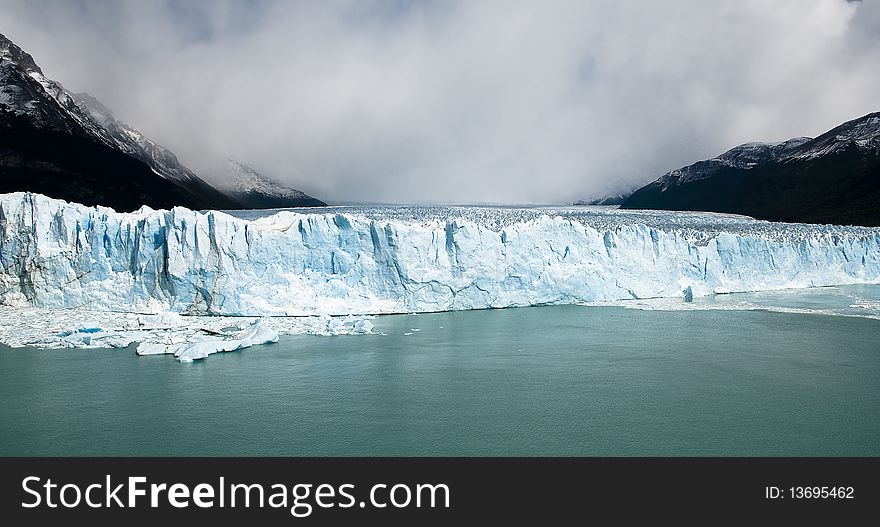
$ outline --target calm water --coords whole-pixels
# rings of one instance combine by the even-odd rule
[[[0,455],[880,455],[880,320],[758,311],[643,311],[613,307],[566,306],[385,317],[373,321],[384,336],[286,337],[277,344],[214,356],[186,366],[164,356],[137,357],[132,349],[43,351],[0,347]]]

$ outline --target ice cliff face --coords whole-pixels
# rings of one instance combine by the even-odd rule
[[[768,223],[749,219],[692,214],[570,210],[478,209],[442,209],[442,214],[366,213],[341,208],[339,212],[302,214],[287,211],[249,221],[218,212],[199,213],[178,207],[167,212],[145,209],[124,215],[105,208],[90,208],[27,193],[0,195],[0,302],[5,304],[147,312],[170,311],[191,314],[244,315],[284,315],[412,312],[586,302],[635,298],[700,296],[716,292],[764,290],[880,281],[880,229]]]

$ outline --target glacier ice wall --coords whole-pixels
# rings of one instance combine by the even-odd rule
[[[446,211],[447,217],[378,217],[347,210],[304,213],[285,211],[247,221],[219,211],[197,212],[177,207],[169,211],[142,210],[124,215],[105,208],[91,208],[27,193],[0,195],[0,304],[46,307],[79,307],[121,311],[250,316],[412,312],[589,302],[635,298],[684,297],[687,287],[696,297],[722,291],[753,291],[880,281],[880,229],[766,223],[745,218],[717,220],[708,215],[686,223],[661,222],[636,214],[605,212],[592,216],[539,211],[521,215],[500,208],[492,212],[497,221],[488,223]]]

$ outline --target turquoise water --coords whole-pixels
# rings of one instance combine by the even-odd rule
[[[645,311],[615,307],[562,306],[383,317],[373,320],[383,336],[286,336],[277,344],[217,355],[185,366],[166,356],[137,357],[132,348],[121,350],[45,350],[0,348],[0,455],[712,455],[880,455],[880,321],[864,318],[758,311]]]

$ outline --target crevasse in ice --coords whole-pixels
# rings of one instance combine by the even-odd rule
[[[250,316],[418,312],[605,301],[640,298],[702,296],[720,292],[755,291],[880,281],[880,229],[762,222],[748,218],[692,213],[631,212],[610,210],[443,207],[439,208],[325,208],[312,211],[279,211],[246,219],[215,211],[200,212],[179,208],[160,212],[146,208],[128,214],[68,203],[27,192],[0,195],[0,303],[54,308],[83,307],[114,311]]]

